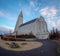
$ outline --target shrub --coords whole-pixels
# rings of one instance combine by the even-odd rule
[[[32,34],[27,34],[29,35],[26,34],[24,35],[16,35],[16,38],[37,38]]]
[[[16,39],[14,35],[6,35],[1,37],[1,39],[11,41],[25,41],[25,39],[32,38],[36,38],[33,34],[29,33],[31,34],[20,35],[16,35]]]
[[[16,43],[12,42],[10,45],[11,48],[19,48],[20,46]]]
[[[57,47],[57,51],[60,55],[60,46]]]

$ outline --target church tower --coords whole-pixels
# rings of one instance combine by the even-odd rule
[[[15,30],[13,31],[17,31],[18,27],[22,24],[23,24],[23,16],[22,11],[21,11],[18,17],[18,19],[16,23]]]

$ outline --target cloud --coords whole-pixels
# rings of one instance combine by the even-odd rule
[[[16,17],[13,15],[3,10],[0,10],[0,17],[4,17],[6,19],[10,21],[13,20],[11,21],[15,20]],[[13,32],[14,29],[12,29],[14,28],[6,25],[0,25],[0,34],[1,32],[5,33],[9,33],[10,30]]]
[[[47,16],[48,8],[49,7],[46,7],[42,9],[39,11],[40,14],[45,16],[46,14]]]
[[[33,10],[38,11],[39,9],[39,7],[37,7]]]
[[[50,31],[53,27],[58,29],[59,31],[60,29],[60,17],[58,16],[59,17],[53,17],[53,19],[48,19],[47,23],[49,28],[50,28]],[[56,19],[57,18],[57,21]]]
[[[17,18],[13,15],[3,10],[0,10],[0,17],[3,17],[9,20],[13,20]]]
[[[49,17],[52,17],[56,16],[57,13],[57,9],[54,7],[46,7],[44,8],[39,11],[41,15]]]
[[[25,6],[23,6],[22,9],[24,14],[29,17],[30,15],[31,9]]]
[[[59,19],[56,21],[56,26],[60,31],[60,17],[56,17]]]
[[[30,7],[34,9],[34,11],[38,11],[39,9],[40,8],[36,5],[38,4],[37,1],[39,0],[32,0],[34,1],[30,1]],[[39,5],[40,5],[40,4],[39,3]]]
[[[40,14],[45,17],[46,19],[47,17],[46,21],[47,19],[47,22],[49,30],[51,30],[53,27],[59,29],[60,31],[60,16],[57,16],[57,12],[60,11],[54,7],[46,7],[44,8],[43,8],[40,10],[39,11]]]
[[[9,26],[3,25],[1,26],[0,27],[0,33],[10,33],[10,31],[13,32],[14,30],[12,29],[14,28]]]
[[[2,27],[7,28],[9,31],[9,29],[12,30],[15,28],[13,27],[11,27],[6,25],[2,25]]]
[[[35,5],[34,1],[30,1],[30,6],[35,8]]]

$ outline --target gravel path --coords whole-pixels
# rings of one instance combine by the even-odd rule
[[[18,52],[14,51],[10,51],[0,48],[0,56],[59,56],[56,50],[56,48],[58,44],[55,42],[51,40],[38,40],[39,42],[43,42],[43,46],[39,48],[34,49],[29,51],[20,51]]]

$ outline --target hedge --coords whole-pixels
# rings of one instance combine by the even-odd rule
[[[1,39],[9,41],[25,41],[25,39],[32,38],[37,38],[33,35],[31,34],[27,35],[28,34],[24,35],[16,35],[16,39],[15,36],[11,35],[2,36]]]
[[[17,35],[16,34],[16,38],[36,38],[34,35],[30,34],[29,35],[25,34],[26,35]],[[15,37],[14,35],[9,36],[11,37]]]

